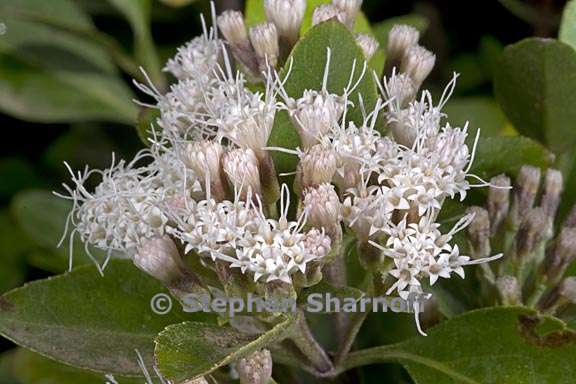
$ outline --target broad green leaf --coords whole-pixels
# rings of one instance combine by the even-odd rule
[[[69,273],[44,280],[36,281],[8,293],[0,298],[0,334],[22,346],[61,362],[81,368],[123,375],[142,375],[135,356],[135,349],[142,354],[147,365],[151,366],[153,359],[154,339],[158,333],[168,325],[194,319],[205,319],[202,314],[186,315],[176,304],[166,316],[157,314],[151,310],[151,300],[155,295],[167,293],[160,283],[137,269],[130,261],[112,260],[107,268],[103,277],[98,274],[95,266],[80,267]]]
[[[0,52],[17,57],[33,65],[46,69],[59,71],[82,72],[98,72],[112,74],[116,74],[117,70],[105,49],[101,46],[69,32],[57,29],[37,22],[14,19],[5,20],[6,31],[0,40]]]
[[[29,65],[6,55],[0,55],[0,110],[23,120],[38,122],[64,122],[94,120],[104,120],[128,124],[132,124],[136,121],[137,109],[132,101],[133,95],[120,79],[95,73],[79,73],[43,70]]]
[[[469,384],[538,383],[571,384],[576,373],[576,333],[566,328],[560,320],[549,317],[538,318],[533,310],[516,307],[499,307],[472,311],[444,322],[428,331],[428,337],[419,336],[402,343],[368,349],[352,353],[344,364],[349,367],[387,361],[398,361],[407,369],[414,381],[420,384],[432,384],[465,383]]]
[[[0,354],[0,384],[24,384],[19,381],[16,377],[14,373],[14,367],[13,369],[14,363],[15,351],[11,350]]]
[[[25,255],[30,247],[29,240],[19,228],[17,228],[7,213],[0,211],[0,266],[0,294],[19,286],[24,280],[26,268],[25,261]]]
[[[13,370],[16,377],[21,384],[105,384],[105,380],[104,375],[97,373],[68,366],[49,359],[45,358],[40,355],[24,349],[18,349],[15,354],[13,360]],[[122,378],[118,376],[114,378],[120,384],[142,384],[143,378]],[[137,359],[137,354],[134,352],[134,358]]]
[[[160,67],[159,59],[153,39],[150,30],[150,20],[152,0],[107,0],[124,15],[130,24],[134,34],[135,48],[135,54],[139,62],[147,71],[151,73],[153,80],[159,82],[163,82],[163,76]]]
[[[516,137],[481,137],[479,141],[474,161],[470,172],[475,174],[485,179],[488,179],[501,173],[516,174],[522,165],[531,165],[544,168],[552,164],[554,156],[538,143],[528,138],[518,136]]]
[[[156,342],[156,360],[161,373],[166,377],[176,382],[180,382],[208,374],[220,367],[226,365],[282,339],[286,337],[292,330],[294,319],[290,317],[285,319],[267,332],[260,335],[254,335],[242,333],[228,326],[211,325],[206,323],[188,322],[170,326],[158,335]]]
[[[15,196],[11,204],[11,211],[16,221],[25,234],[38,246],[45,251],[35,254],[37,258],[41,254],[45,259],[36,260],[37,266],[53,272],[62,272],[68,269],[69,261],[69,254],[68,241],[63,242],[62,247],[58,248],[58,243],[63,235],[67,217],[72,207],[72,203],[58,197],[47,191],[35,190],[22,192]],[[77,235],[73,244],[74,248],[73,259],[74,266],[86,264],[91,262],[84,252],[84,246]],[[94,255],[103,261],[104,253],[94,250]]]
[[[576,143],[576,128],[573,123],[576,119],[576,108],[572,107],[576,104],[576,51],[568,45],[559,41],[548,39],[530,38],[508,47],[504,50],[495,78],[495,88],[496,96],[506,114],[516,129],[521,133],[548,145],[551,149],[557,152],[572,148]]]
[[[267,21],[264,4],[264,0],[246,0],[245,11],[246,24],[250,27]],[[313,13],[317,6],[332,2],[329,0],[308,0],[304,17],[300,31],[301,35],[307,32],[312,26],[312,19]],[[354,27],[354,32],[372,35],[370,24],[364,13],[360,12],[358,13]]]
[[[397,24],[403,24],[410,25],[414,27],[423,33],[427,30],[429,23],[428,19],[422,15],[414,14],[402,15],[404,16],[393,17],[372,25],[372,29],[375,37],[379,41],[381,48],[386,48],[388,41],[388,35],[393,26]]]
[[[481,129],[481,137],[492,136],[498,135],[503,129],[506,122],[506,118],[496,102],[492,98],[484,97],[462,97],[458,98],[451,98],[442,111],[447,114],[447,121],[453,126],[463,127],[466,122],[470,123],[468,128],[469,136],[473,139],[478,129]]]
[[[562,16],[559,33],[559,40],[571,46],[576,49],[576,1],[571,0],[566,3]]]
[[[0,0],[0,14],[4,21],[16,19],[24,19],[41,21],[58,26],[89,32],[95,29],[90,19],[76,3],[75,1],[69,0]]]
[[[335,21],[328,21],[314,27],[297,43],[292,53],[293,64],[289,79],[286,83],[285,88],[288,95],[295,98],[300,98],[306,89],[321,89],[323,75],[326,64],[326,56],[327,48],[331,49],[331,62],[327,85],[328,91],[341,95],[349,81],[354,61],[356,61],[356,80],[360,74],[365,59],[352,34],[340,23]],[[269,146],[296,148],[299,144],[299,137],[288,116],[284,111],[277,114],[269,141]],[[366,74],[355,91],[349,98],[358,106],[358,95],[361,94],[367,112],[375,105],[377,98],[376,86],[370,74]],[[273,153],[277,171],[288,172],[294,171],[297,160],[295,156]],[[361,124],[362,118],[359,108],[353,108],[348,113],[348,118]],[[281,78],[287,74],[287,66],[280,73]]]

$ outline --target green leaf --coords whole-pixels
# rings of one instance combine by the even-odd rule
[[[69,254],[68,241],[63,242],[62,247],[58,248],[58,243],[63,235],[67,217],[72,207],[70,202],[55,196],[47,191],[31,190],[22,192],[15,196],[11,204],[11,211],[16,221],[25,234],[38,246],[42,248],[44,252],[34,254],[44,256],[44,260],[35,259],[35,265],[44,269],[54,272],[62,272],[68,269],[69,261]],[[83,265],[91,262],[84,252],[84,246],[77,235],[73,244],[75,250],[73,260],[73,266]],[[103,252],[93,249],[93,254],[103,261],[105,256]]]
[[[132,102],[133,95],[120,79],[96,73],[78,73],[55,70],[46,70],[34,67],[8,56],[0,55],[0,111],[27,121],[50,123],[93,120],[104,120],[128,124],[132,124],[136,121],[137,109]]]
[[[573,383],[573,379],[576,374],[576,333],[566,328],[564,323],[557,319],[549,317],[537,318],[534,311],[523,308],[499,307],[472,311],[444,322],[428,331],[428,337],[420,336],[398,344],[372,348],[352,353],[344,364],[349,368],[357,366],[388,361],[398,361],[406,368],[416,383],[423,384],[466,383],[470,384],[531,383]]]
[[[88,15],[72,0],[0,0],[0,13],[4,21],[19,19],[40,20],[44,22],[68,28],[89,32],[95,29]]]
[[[25,273],[25,253],[29,251],[30,245],[28,239],[5,212],[0,211],[0,265],[3,265],[0,269],[0,294],[18,286],[24,281]]]
[[[402,15],[404,16],[393,17],[372,25],[372,29],[375,37],[379,41],[381,48],[386,48],[388,41],[388,35],[393,26],[397,24],[404,24],[413,26],[423,34],[427,29],[429,24],[429,20],[425,17],[421,15],[415,14]]]
[[[572,0],[567,2],[563,11],[560,27],[559,34],[559,40],[571,46],[576,49],[576,1]]]
[[[158,337],[156,341],[156,360],[161,373],[167,378],[176,382],[180,382],[208,374],[220,367],[226,365],[282,339],[286,337],[291,331],[295,320],[291,317],[285,319],[264,334],[258,335],[253,335],[242,333],[230,327],[193,322],[187,322],[167,327]]]
[[[36,188],[44,186],[45,184],[44,180],[37,174],[33,166],[30,162],[18,157],[8,157],[0,159],[0,180],[3,180],[0,184],[0,199],[8,199],[21,190],[36,187]]]
[[[0,384],[26,384],[21,382],[15,377],[14,370],[14,356],[15,354],[13,350],[9,350],[11,351],[4,352],[0,354]]]
[[[496,102],[491,98],[479,96],[471,97],[451,98],[442,111],[447,114],[447,120],[453,126],[463,127],[467,121],[469,124],[469,137],[474,138],[478,129],[481,129],[481,137],[492,136],[498,135],[503,129],[506,123],[506,118]]]
[[[21,384],[105,384],[104,376],[101,374],[68,366],[49,359],[45,358],[40,355],[24,349],[18,349],[14,355],[13,360],[13,366],[14,374]],[[119,384],[142,384],[142,378],[125,378],[115,377]],[[137,354],[134,352],[134,359],[137,359]]]
[[[470,172],[479,176],[486,180],[501,173],[516,174],[522,165],[531,165],[544,168],[552,164],[554,156],[538,143],[528,138],[518,136],[516,137],[481,137],[479,141],[475,158]]]
[[[192,319],[204,320],[199,313],[196,317],[185,314],[176,304],[167,315],[156,314],[151,309],[151,300],[155,295],[167,293],[159,282],[140,271],[128,260],[112,260],[102,278],[94,266],[80,267],[69,273],[52,278],[34,282],[6,294],[0,298],[0,334],[20,345],[51,358],[80,368],[124,375],[142,375],[134,354],[136,349],[142,354],[148,367],[153,360],[154,339],[158,333],[168,325]]]
[[[365,59],[352,34],[340,23],[335,21],[329,21],[320,24],[311,29],[296,45],[292,53],[293,67],[285,87],[287,94],[292,97],[299,98],[306,89],[313,89],[320,90],[322,86],[322,80],[326,62],[326,54],[328,46],[331,51],[331,63],[328,78],[327,88],[331,93],[341,94],[349,81],[354,60],[356,63],[356,80],[360,74]],[[298,133],[291,123],[287,113],[281,111],[276,117],[269,141],[269,146],[276,146],[290,148],[296,148],[300,143]],[[358,106],[358,95],[361,94],[366,110],[370,111],[375,104],[378,96],[375,83],[368,72],[350,98]],[[278,172],[289,172],[295,169],[297,158],[290,155],[274,153],[274,159]],[[348,118],[358,123],[362,123],[362,118],[359,108],[353,108],[348,113]],[[283,78],[287,72],[286,66],[279,75]]]
[[[117,74],[117,70],[105,49],[100,45],[71,33],[36,22],[16,19],[5,20],[6,31],[0,40],[0,52],[19,58],[30,64],[46,69],[59,71],[80,72],[98,72],[110,74]]]
[[[576,129],[574,125],[576,118],[576,51],[567,44],[551,39],[530,38],[508,47],[504,50],[495,79],[495,88],[496,96],[506,114],[516,129],[521,133],[548,145],[552,150],[559,152],[573,147],[576,143]]]

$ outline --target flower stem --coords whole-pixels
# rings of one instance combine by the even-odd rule
[[[298,318],[295,331],[291,339],[319,373],[324,374],[333,371],[334,367],[332,362],[320,344],[315,339],[307,324],[304,314],[300,311]]]

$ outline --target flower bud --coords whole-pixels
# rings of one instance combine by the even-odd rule
[[[467,228],[468,233],[472,249],[471,252],[474,259],[483,258],[489,256],[491,251],[490,240],[490,224],[488,211],[483,208],[479,207],[471,207],[467,213],[474,213],[474,218]]]
[[[264,5],[266,14],[268,20],[275,24],[279,36],[285,39],[292,47],[298,39],[300,30],[306,7],[306,0],[265,0]]]
[[[276,27],[273,23],[268,22],[255,26],[250,29],[250,40],[258,57],[260,68],[263,72],[267,70],[269,65],[271,68],[276,66],[279,54],[278,35]]]
[[[395,67],[398,68],[403,57],[407,50],[411,47],[417,45],[420,35],[419,31],[414,27],[407,25],[398,24],[393,26],[388,35],[388,40],[386,50],[386,63],[385,74],[391,74]]]
[[[313,146],[307,151],[301,155],[300,161],[298,165],[298,181],[301,188],[315,187],[323,183],[331,183],[337,168],[337,159],[334,151],[319,144]]]
[[[366,60],[370,60],[379,48],[379,44],[377,40],[371,36],[364,34],[356,34],[356,41],[358,45],[361,49],[363,53]]]
[[[185,275],[186,267],[173,240],[169,236],[157,237],[159,238],[144,239],[138,247],[133,259],[134,264],[142,270],[165,284],[169,284],[175,280],[180,278]]]
[[[315,188],[309,188],[305,190],[303,199],[304,209],[307,213],[308,223],[317,228],[324,228],[334,241],[334,235],[339,235],[335,232],[340,232],[341,211],[341,205],[338,194],[336,192],[333,185],[328,183],[324,183]]]
[[[345,16],[345,20],[344,24],[350,29],[352,29],[354,25],[357,14],[360,9],[362,4],[362,0],[332,0],[332,4],[342,12],[343,12]]]
[[[289,113],[291,118],[297,129],[304,148],[308,148],[313,145],[319,142],[319,139],[330,130],[333,124],[337,124],[344,111],[344,103],[341,97],[333,94],[311,90],[306,90],[300,98],[295,101],[289,108]]]
[[[494,235],[500,231],[502,224],[508,213],[510,203],[509,202],[511,180],[504,174],[491,178],[488,199],[488,208],[491,225],[491,234]]]
[[[419,87],[428,76],[434,67],[436,58],[434,54],[418,44],[407,49],[402,59],[400,67],[402,72],[410,76],[416,85]]]
[[[516,236],[516,253],[518,258],[528,257],[536,248],[538,244],[543,238],[547,223],[546,219],[546,215],[542,207],[536,207],[538,208],[533,208],[526,214],[521,223]]]
[[[499,277],[496,281],[496,286],[500,295],[501,300],[503,305],[516,305],[521,304],[521,290],[518,281],[515,277],[506,275]]]
[[[387,99],[394,99],[393,105],[396,106],[395,110],[400,110],[406,108],[410,102],[414,100],[417,92],[417,89],[412,79],[407,75],[403,73],[396,73],[394,70],[389,77],[384,79],[384,84]]]
[[[565,278],[552,290],[539,301],[538,307],[541,311],[550,313],[561,312],[568,304],[576,304],[576,276],[571,276]]]
[[[561,195],[563,188],[563,177],[560,171],[553,169],[548,169],[545,176],[544,189],[544,193],[542,197],[541,204],[542,208],[543,208],[548,219],[553,222],[561,199]]]
[[[419,31],[415,27],[408,25],[398,24],[393,26],[388,35],[387,53],[387,57],[401,59],[406,51],[411,47],[417,45],[420,35]]]
[[[518,226],[522,218],[533,206],[538,192],[541,176],[540,168],[524,165],[520,170],[516,181],[516,185],[514,191],[514,199],[511,214],[511,221],[514,226]]]
[[[317,7],[314,11],[312,20],[312,24],[315,25],[335,18],[343,24],[346,24],[347,19],[347,15],[337,7],[331,4],[322,4]]]
[[[223,35],[230,45],[241,47],[246,47],[249,43],[248,36],[243,16],[240,11],[232,10],[226,10],[217,17],[217,23]]]
[[[387,121],[387,126],[391,131],[395,141],[399,144],[411,148],[418,136],[418,128],[411,120],[411,112],[407,109],[402,109],[389,114]]]
[[[236,193],[239,193],[242,199],[246,199],[249,194],[261,194],[261,189],[260,176],[257,157],[252,149],[234,149],[225,154],[223,160],[224,170],[228,178]]]
[[[223,180],[224,180],[222,170],[221,161],[224,150],[221,144],[213,141],[196,141],[187,145],[186,155],[183,160],[186,166],[190,168],[196,173],[206,189],[206,180],[209,180],[210,191],[211,197],[220,202],[226,198],[226,189]]]
[[[243,16],[241,12],[233,10],[227,10],[217,17],[217,23],[224,36],[230,45],[231,51],[235,58],[247,69],[254,75],[257,75],[259,70],[256,56],[248,38],[248,36]]]
[[[576,256],[576,228],[563,228],[558,236],[555,240],[553,246],[548,249],[545,260],[543,264],[543,272],[545,277],[549,282],[549,284],[555,284],[561,279],[566,269]]]
[[[237,369],[241,384],[268,384],[272,374],[273,363],[270,351],[265,349],[253,353],[248,357],[240,359],[237,365]]]

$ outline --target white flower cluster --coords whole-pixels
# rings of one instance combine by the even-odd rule
[[[350,98],[366,78],[367,63],[359,71],[354,61],[349,80],[341,95],[327,89],[331,55],[329,48],[320,90],[307,89],[300,95],[289,95],[285,88],[293,64],[289,59],[287,75],[283,80],[271,66],[262,66],[265,92],[252,92],[242,72],[233,70],[227,50],[239,55],[249,36],[264,40],[276,27],[281,36],[294,38],[295,28],[302,21],[298,13],[293,20],[283,20],[278,12],[293,3],[303,12],[300,0],[271,0],[267,2],[268,17],[274,24],[247,34],[241,14],[227,13],[218,22],[229,42],[227,47],[211,29],[182,48],[165,68],[179,80],[164,95],[151,84],[137,86],[154,99],[160,116],[151,146],[129,163],[121,162],[104,171],[89,171],[73,176],[75,187],[67,190],[75,205],[69,219],[84,242],[102,249],[127,252],[144,271],[165,279],[179,274],[155,272],[164,256],[168,264],[180,269],[180,250],[168,242],[181,241],[185,253],[194,252],[203,257],[203,261],[223,262],[260,282],[293,282],[294,274],[305,274],[311,265],[321,266],[332,247],[337,250],[343,235],[341,221],[356,235],[359,243],[370,246],[386,259],[374,268],[382,273],[389,294],[396,292],[405,299],[410,293],[424,293],[422,281],[428,280],[430,285],[455,273],[464,277],[463,266],[488,261],[500,256],[477,260],[459,254],[459,247],[449,244],[454,234],[468,225],[474,216],[466,215],[445,235],[436,220],[446,198],[465,197],[470,187],[488,185],[470,172],[475,150],[467,148],[467,125],[459,129],[443,123],[444,114],[440,111],[455,88],[455,75],[436,106],[429,91],[417,92],[434,65],[434,55],[418,45],[418,31],[405,25],[392,28],[388,48],[387,75],[382,83],[377,79],[382,95],[368,114],[361,96],[356,106]],[[299,200],[297,219],[289,220],[290,189],[284,184],[280,191],[269,150],[278,150],[299,155],[295,187]],[[286,110],[301,139],[301,148],[267,148],[275,117],[278,110]],[[359,6],[358,0],[333,1],[343,15],[341,22],[351,24]],[[348,119],[348,110],[354,106],[364,114],[362,124]],[[84,185],[95,172],[103,179],[92,193]],[[275,214],[278,197],[281,201],[280,214]],[[469,183],[470,177],[481,180],[476,186]],[[386,123],[387,135],[382,135],[381,122]]]
[[[74,188],[66,187],[74,204],[69,220],[85,243],[104,250],[126,252],[141,269],[164,280],[182,274],[171,271],[158,271],[162,268],[182,269],[181,256],[176,257],[178,249],[166,242],[178,240],[184,244],[184,253],[193,251],[214,261],[221,260],[262,282],[281,281],[291,284],[294,273],[305,273],[307,264],[322,260],[332,248],[330,238],[319,228],[305,230],[306,214],[302,213],[297,221],[288,220],[289,190],[283,185],[280,218],[269,217],[262,190],[262,162],[271,161],[265,150],[277,107],[273,91],[274,77],[270,74],[266,94],[252,92],[246,88],[244,76],[239,72],[233,73],[222,43],[210,32],[188,44],[166,66],[179,80],[166,95],[162,95],[151,85],[138,87],[156,99],[161,116],[157,122],[163,131],[154,133],[150,149],[144,150],[130,163],[121,162],[104,171],[87,171],[76,176],[72,171]],[[100,174],[101,180],[92,193],[84,186],[93,174]]]

